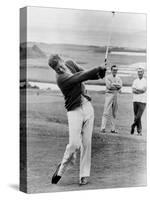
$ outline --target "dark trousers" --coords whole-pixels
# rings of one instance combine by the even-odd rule
[[[146,103],[137,102],[133,102],[134,116],[134,123],[132,124],[133,128],[137,127],[137,132],[140,133],[141,133],[142,129],[141,118],[143,113],[146,106]]]

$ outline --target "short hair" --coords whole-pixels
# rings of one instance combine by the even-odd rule
[[[144,68],[142,67],[138,67],[137,69],[138,73],[140,71],[144,72]]]
[[[113,68],[117,68],[118,70],[118,67],[116,65],[112,65],[111,68],[111,72]]]
[[[59,64],[57,63],[63,59],[57,54],[54,54],[50,55],[50,56],[48,60],[48,64],[51,68],[55,69],[54,68]]]

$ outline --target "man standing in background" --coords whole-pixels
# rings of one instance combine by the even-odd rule
[[[131,134],[134,134],[135,127],[137,127],[137,129],[138,135],[142,135],[142,129],[141,118],[143,113],[146,106],[146,92],[147,88],[146,79],[143,77],[144,73],[144,69],[139,67],[137,71],[138,77],[138,78],[134,80],[132,87],[133,97],[133,101],[134,117],[134,121],[131,127]]]
[[[105,133],[106,130],[105,130],[108,118],[110,117],[111,119],[111,133],[117,133],[116,128],[116,116],[118,108],[117,98],[118,94],[121,90],[122,86],[122,81],[118,75],[117,76],[118,67],[115,65],[114,64],[111,68],[111,74],[106,76],[105,80],[106,84],[106,87],[105,102],[103,116],[102,115],[101,132],[104,133]]]

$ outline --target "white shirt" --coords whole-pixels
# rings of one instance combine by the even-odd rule
[[[114,89],[112,89],[113,84],[115,83],[121,86],[122,88],[122,81],[118,75],[117,74],[114,78],[112,74],[108,75],[107,75],[105,79],[106,87],[106,93],[113,93],[120,92],[120,90]]]
[[[147,86],[146,79],[144,78],[140,79],[138,78],[134,80],[133,83],[132,88],[133,88],[137,89],[142,90],[146,88],[147,88]],[[146,94],[146,90],[145,92],[141,94],[137,94],[133,93],[133,102],[137,102],[146,103],[146,99],[147,95]]]

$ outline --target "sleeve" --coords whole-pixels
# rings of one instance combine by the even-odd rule
[[[111,80],[110,81],[108,76],[107,75],[105,79],[106,87],[107,89],[111,89],[112,85]]]
[[[144,89],[146,93],[147,90],[147,83],[145,78],[144,80],[144,84],[143,91]]]
[[[72,60],[67,60],[65,63],[65,64],[69,69],[72,68],[72,71],[77,72],[84,71],[84,68],[82,67]]]
[[[65,63],[65,64],[70,70],[74,75],[76,72],[81,72],[88,71],[86,70],[78,64],[72,60],[67,60]],[[104,78],[105,76],[106,70],[105,70],[100,67],[99,66],[99,71],[95,74],[91,75],[90,80],[96,80],[100,78]]]
[[[72,75],[69,75],[65,76],[61,82],[62,85],[63,83],[63,87],[69,87],[73,85],[74,84],[80,83],[88,80],[92,80],[94,75],[96,75],[99,71],[100,67],[97,67],[90,70],[84,71],[82,71],[78,72]]]
[[[119,76],[118,81],[118,83],[122,89],[123,84],[121,78]]]
[[[132,86],[132,90],[133,88],[136,89],[136,80],[134,80]]]

